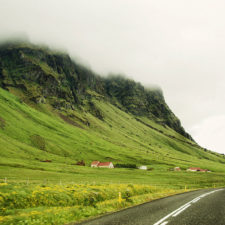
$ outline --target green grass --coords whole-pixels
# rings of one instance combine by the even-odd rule
[[[80,110],[55,110],[48,104],[35,104],[28,101],[20,101],[24,97],[22,93],[16,89],[11,89],[18,97],[0,88],[0,194],[5,193],[10,199],[5,198],[3,210],[0,214],[0,220],[5,224],[63,224],[70,221],[76,221],[113,211],[172,194],[183,192],[185,187],[189,190],[204,188],[220,187],[225,186],[225,161],[224,157],[216,153],[206,151],[168,127],[164,127],[145,117],[136,118],[132,115],[122,111],[93,92],[89,92],[93,99],[94,108],[101,111],[103,119],[98,119],[95,115],[88,112],[86,104]],[[49,203],[48,192],[36,198],[38,204],[30,205],[25,203],[29,202],[27,196],[37,187],[52,187],[56,184],[60,187],[71,187],[75,185],[86,187],[86,192],[93,191],[89,185],[101,187],[105,185],[115,187],[113,191],[118,192],[118,187],[122,184],[126,187],[132,184],[140,185],[146,185],[157,191],[153,193],[139,193],[131,196],[131,201],[124,201],[119,205],[115,194],[110,194],[111,198],[105,198],[93,205],[89,204],[85,206],[81,204],[76,204],[66,193],[56,192],[56,199],[69,200],[63,206],[43,204],[39,204],[43,197]],[[116,168],[112,169],[91,168],[90,164],[93,160],[106,161],[123,164],[147,165],[150,170],[146,171],[135,169]],[[212,173],[196,173],[184,171],[191,166],[196,166],[211,170]],[[176,166],[181,167],[183,171],[177,172],[168,170]],[[81,160],[85,160],[86,167],[74,165]],[[20,200],[25,204],[19,209],[15,204]],[[11,201],[15,201],[12,205],[6,205]],[[43,162],[48,159],[51,162]],[[4,182],[9,183],[4,186]]]
[[[204,150],[196,146],[190,145],[191,141],[185,138],[168,127],[163,127],[146,118],[140,118],[137,120],[134,116],[124,112],[107,102],[98,99],[94,100],[95,107],[100,108],[104,119],[100,120],[91,114],[81,110],[59,112],[70,119],[65,123],[58,115],[59,111],[53,110],[46,104],[37,105],[36,109],[26,104],[21,102],[19,98],[0,88],[0,139],[1,153],[0,151],[1,178],[5,177],[9,168],[13,169],[20,168],[53,172],[58,172],[62,167],[67,168],[73,167],[76,162],[83,159],[88,167],[93,160],[106,161],[111,161],[114,163],[133,163],[139,165],[146,165],[150,168],[165,171],[175,166],[179,166],[183,169],[193,166],[197,166],[208,169],[214,172],[225,172],[225,159],[218,154]],[[43,163],[44,160],[51,160],[51,163]],[[83,121],[88,121],[90,125],[86,126]],[[70,124],[70,120],[74,122],[76,126]],[[144,123],[140,122],[141,119]]]
[[[54,224],[64,224],[70,222],[77,222],[84,219],[106,213],[115,211],[151,200],[190,190],[165,188],[146,185],[118,184],[91,184],[93,185],[88,184],[46,185],[24,185],[0,183],[0,222],[5,225],[14,224],[38,224],[36,225],[43,224],[47,225]]]

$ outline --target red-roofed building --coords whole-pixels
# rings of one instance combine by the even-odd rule
[[[114,168],[113,164],[111,163],[113,162],[100,162],[98,165],[98,167],[105,168]]]
[[[93,161],[91,164],[91,167],[98,167],[98,164],[101,162],[97,161]]]
[[[206,169],[202,169],[198,167],[190,167],[190,168],[186,170],[188,171],[194,171],[194,172],[198,171],[203,172],[207,172],[208,170]]]
[[[93,161],[91,165],[91,167],[107,168],[114,168],[113,163],[111,162],[105,162]]]
[[[174,171],[181,171],[180,167],[176,167],[175,166]]]

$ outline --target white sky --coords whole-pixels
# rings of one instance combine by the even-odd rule
[[[107,0],[0,0],[0,38],[25,35],[33,42],[41,42],[54,47],[64,48],[73,56],[78,57],[95,71],[101,74],[106,74],[110,72],[126,74],[145,85],[154,84],[159,85],[163,90],[166,101],[175,114],[180,118],[184,127],[200,145],[221,153],[225,153],[225,148],[222,143],[225,136],[225,74],[225,0],[219,0]]]

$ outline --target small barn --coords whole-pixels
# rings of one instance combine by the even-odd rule
[[[139,167],[139,169],[143,170],[147,170],[147,166],[142,165],[142,166]]]
[[[112,162],[106,162],[94,161],[91,163],[91,167],[106,168],[114,168],[114,166]]]
[[[200,172],[208,172],[210,170],[206,169],[201,169]]]
[[[91,167],[98,167],[98,164],[101,162],[97,161],[93,161],[91,164]]]
[[[198,167],[189,167],[191,168],[187,169],[187,171],[198,172],[198,171],[201,172],[208,172],[208,170],[206,169],[202,169]]]
[[[111,162],[100,162],[98,165],[99,168],[114,168],[113,163]]]
[[[201,171],[201,168],[197,167],[191,167],[187,169],[187,171],[196,172],[197,171]]]
[[[176,167],[175,166],[174,171],[181,171],[180,167]]]

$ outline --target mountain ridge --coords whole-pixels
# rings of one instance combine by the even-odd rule
[[[72,60],[68,55],[60,53],[41,47],[26,43],[8,43],[0,45],[0,87],[9,90],[15,88],[23,92],[25,101],[29,100],[35,103],[46,103],[46,101],[56,109],[62,109],[73,110],[78,107],[79,109],[84,105],[99,118],[102,119],[101,110],[96,108],[91,99],[93,94],[101,96],[122,110],[135,116],[146,116],[151,119],[164,126],[168,126],[193,142],[193,138],[187,133],[181,125],[180,121],[169,108],[164,99],[162,90],[158,89],[148,89],[139,83],[123,77],[119,75],[104,77],[99,76],[90,70]]]

